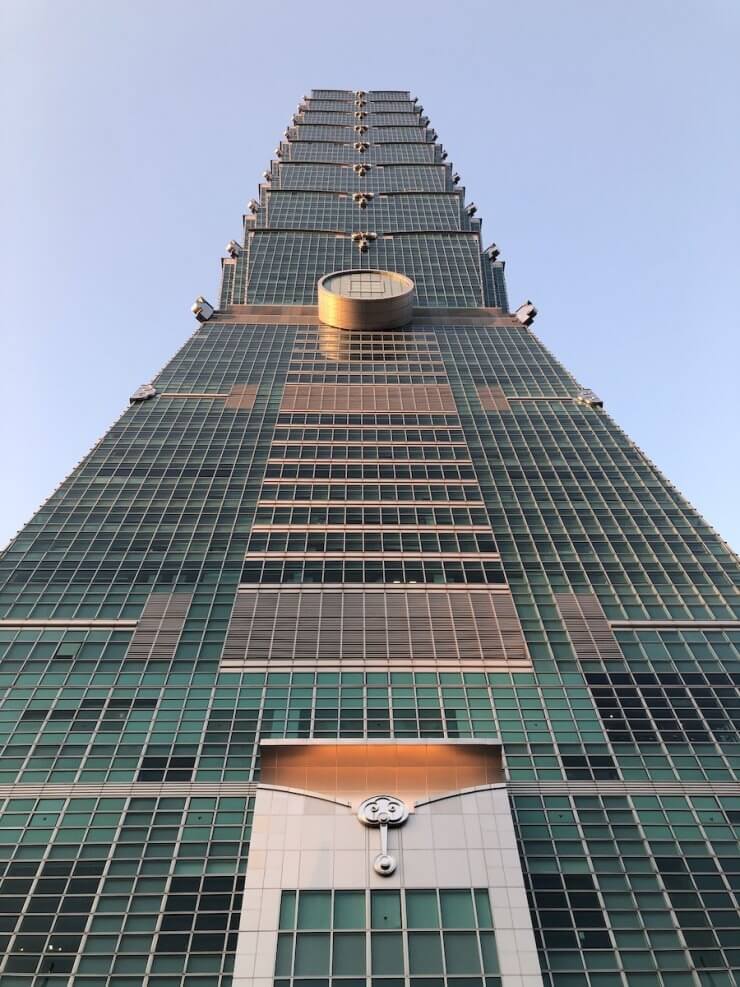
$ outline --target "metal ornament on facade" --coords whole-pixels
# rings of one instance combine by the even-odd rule
[[[394,796],[384,795],[376,795],[368,798],[362,802],[358,810],[358,817],[365,826],[378,827],[380,831],[380,852],[374,860],[374,869],[380,876],[390,876],[395,872],[397,865],[396,859],[388,853],[388,828],[402,825],[407,820],[409,813],[408,807],[402,800]]]
[[[364,253],[368,251],[370,243],[377,239],[377,234],[374,232],[359,231],[352,234],[352,241],[359,247],[360,251]]]
[[[130,403],[139,403],[149,400],[157,395],[157,389],[149,382],[138,387],[132,394],[129,399]]]
[[[321,278],[318,283],[318,313],[320,321],[327,325],[342,329],[392,329],[407,325],[412,320],[415,289],[411,279],[397,272],[377,270],[350,269],[331,273]],[[353,238],[361,250],[367,250],[369,239],[363,243],[363,237],[374,238],[376,234],[355,234]]]

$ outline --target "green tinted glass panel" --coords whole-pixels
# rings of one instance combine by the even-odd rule
[[[407,922],[409,928],[439,928],[439,921],[437,895],[436,891],[406,891],[406,900]]]
[[[411,974],[439,974],[443,972],[442,953],[439,933],[429,932],[408,932],[409,969]]]
[[[285,891],[282,895],[281,902],[279,924],[279,929],[291,929],[295,928],[295,906],[296,892],[292,891]]]
[[[275,976],[290,976],[292,969],[293,934],[280,934],[278,937],[275,972]]]
[[[373,928],[380,928],[397,929],[401,927],[401,916],[400,893],[396,891],[371,891],[371,919]]]
[[[494,933],[482,931],[480,937],[484,971],[487,974],[497,975],[499,971],[496,943]]]
[[[326,929],[330,928],[331,912],[331,892],[310,892],[304,891],[300,893],[298,905],[298,929]]]
[[[446,965],[448,974],[472,974],[479,973],[481,966],[478,954],[478,946],[477,935],[472,932],[445,932],[443,936]]]
[[[474,893],[477,916],[477,927],[481,929],[493,928],[493,923],[491,909],[489,892],[485,889],[477,889]]]
[[[366,968],[366,937],[364,933],[338,933],[334,934],[332,970],[335,975],[341,976],[364,975]]]
[[[442,890],[440,894],[440,899],[443,928],[474,928],[476,924],[473,912],[473,904],[471,892],[467,890]]]
[[[296,938],[295,960],[294,971],[296,976],[329,975],[330,938],[328,933],[297,933]]]
[[[366,914],[365,891],[336,891],[334,899],[334,928],[342,929],[366,928]]]
[[[372,971],[373,975],[404,975],[404,964],[402,934],[398,933],[392,933],[372,932],[371,937],[371,945]]]

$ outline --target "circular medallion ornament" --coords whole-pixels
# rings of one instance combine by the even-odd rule
[[[408,808],[402,800],[394,796],[382,795],[375,795],[363,801],[358,809],[358,817],[364,825],[380,828],[380,852],[375,858],[373,865],[374,869],[380,876],[387,877],[395,872],[397,865],[397,861],[388,851],[388,826],[400,826],[405,822],[409,814]]]
[[[385,795],[376,795],[367,799],[359,806],[358,815],[361,821],[367,825],[374,826],[389,825],[393,826],[402,824],[408,817],[408,809],[404,802],[396,797]]]
[[[318,281],[318,318],[325,324],[344,329],[394,329],[408,324],[413,317],[414,283],[410,278],[396,272],[377,270],[349,270],[330,273]]]

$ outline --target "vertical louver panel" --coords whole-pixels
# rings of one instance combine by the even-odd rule
[[[394,659],[528,661],[528,652],[510,594],[486,591],[410,590],[248,590],[239,591],[224,652],[225,661],[309,660],[338,659]]]
[[[477,389],[478,396],[483,410],[488,411],[510,411],[510,406],[508,400],[502,389],[497,386],[479,386]]]
[[[371,384],[342,385],[338,384],[287,384],[284,392],[281,411],[307,411],[428,412],[456,412],[456,407],[451,389],[448,385],[409,384],[405,385]]]
[[[577,657],[582,660],[605,659],[623,659],[621,651],[597,597],[593,594],[558,593],[555,598],[575,652]]]
[[[253,407],[258,389],[258,385],[254,384],[234,384],[225,400],[225,407],[238,410],[249,410]]]
[[[190,593],[175,592],[177,593],[154,593],[148,600],[128,648],[127,659],[146,659],[169,660],[173,658],[178,644],[192,598]]]

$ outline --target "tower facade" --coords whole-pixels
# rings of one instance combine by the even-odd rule
[[[0,981],[3,987],[665,987],[733,987],[740,971],[740,628],[737,557],[532,333],[533,305],[509,312],[502,261],[495,243],[483,250],[479,220],[422,107],[404,91],[315,90],[300,105],[244,218],[244,236],[226,247],[218,308],[199,298],[196,331],[13,540],[0,559]]]

